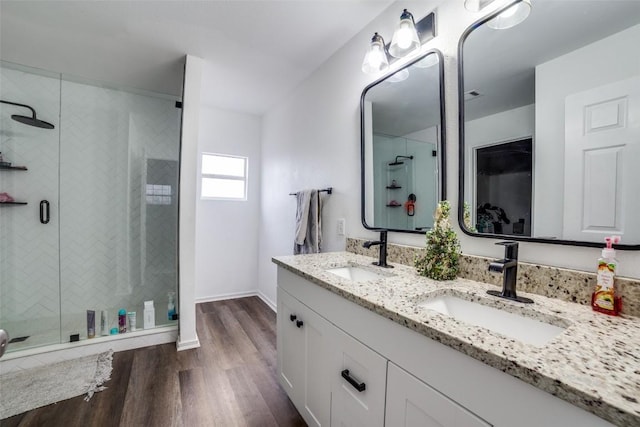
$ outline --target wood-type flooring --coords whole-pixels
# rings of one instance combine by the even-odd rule
[[[106,383],[107,389],[94,395],[88,403],[81,396],[20,414],[0,421],[2,427],[50,426],[55,427],[94,426],[98,427],[121,426],[125,427],[200,426],[306,426],[303,420],[278,383],[276,371],[276,317],[274,312],[256,296],[238,299],[198,304],[196,318],[201,348],[177,352],[173,343],[114,353],[112,378]]]

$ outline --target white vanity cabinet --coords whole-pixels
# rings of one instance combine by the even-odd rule
[[[357,426],[423,426],[465,427],[488,426],[520,427],[559,426],[603,427],[614,425],[582,409],[397,323],[321,287],[284,268],[278,267],[278,374],[280,382],[308,425]],[[346,368],[355,386],[340,375]],[[366,388],[361,392],[355,388],[363,382]],[[301,327],[297,327],[297,320],[303,321]]]

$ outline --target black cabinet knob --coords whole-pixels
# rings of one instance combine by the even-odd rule
[[[290,317],[290,319],[292,322],[296,320],[297,318],[298,317],[294,314],[291,314]]]
[[[303,326],[303,321],[299,320],[296,321],[296,325],[299,329],[300,328]]]

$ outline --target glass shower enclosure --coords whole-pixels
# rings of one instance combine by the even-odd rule
[[[176,97],[115,88],[3,62],[0,66],[0,179],[0,328],[9,334],[8,352],[71,341],[77,333],[80,340],[87,339],[87,310],[94,311],[96,338],[101,336],[101,312],[106,314],[108,331],[118,327],[118,311],[136,312],[137,329],[151,328],[143,322],[144,301],[154,301],[156,327],[175,323],[167,313],[168,298],[177,293],[178,270],[178,184],[181,110],[176,107]],[[38,122],[29,121],[37,116]]]

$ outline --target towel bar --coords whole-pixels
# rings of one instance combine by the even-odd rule
[[[332,194],[332,187],[327,187],[329,188],[323,189],[318,190],[318,192],[327,192],[329,195]],[[289,195],[296,195],[299,193],[295,192],[297,193],[289,193]]]

